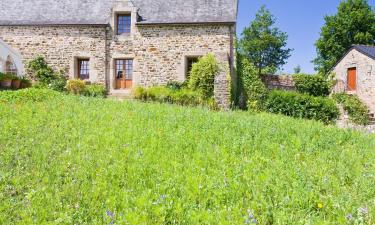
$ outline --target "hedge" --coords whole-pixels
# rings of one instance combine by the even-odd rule
[[[271,91],[265,104],[266,111],[273,113],[280,114],[293,117],[317,120],[323,122],[327,124],[332,123],[338,118],[340,114],[338,109],[334,100],[328,98],[320,97],[314,97],[306,94],[302,94],[294,92],[275,90]]]
[[[169,103],[187,106],[207,106],[212,109],[217,109],[217,106],[213,98],[206,99],[198,92],[185,88],[179,89],[175,89],[169,88],[165,86],[155,86],[148,88],[138,87],[134,89],[133,94],[134,98],[139,100],[146,101],[153,101],[163,103]]]

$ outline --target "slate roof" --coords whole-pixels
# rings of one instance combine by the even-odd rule
[[[365,55],[375,60],[375,46],[363,45],[355,45],[351,48],[354,49],[355,49]]]
[[[51,24],[55,25],[76,24],[108,24],[113,3],[119,0],[0,0],[0,25],[46,25]],[[237,18],[237,0],[131,0],[136,7],[139,8],[139,15],[142,20],[137,22],[141,24],[178,23],[235,23]]]

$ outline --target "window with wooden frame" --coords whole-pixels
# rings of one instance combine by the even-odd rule
[[[131,15],[129,14],[118,14],[117,17],[116,21],[117,29],[117,35],[126,34],[130,34],[131,30]]]
[[[133,60],[131,59],[116,59],[115,62],[115,71],[116,85],[116,89],[125,89],[132,88],[133,72]]]
[[[78,67],[77,70],[77,78],[82,79],[80,80],[85,80],[89,79],[89,59],[78,59],[77,62]]]

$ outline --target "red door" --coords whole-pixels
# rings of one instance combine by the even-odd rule
[[[357,87],[357,77],[356,68],[349,68],[347,74],[347,85],[348,91],[355,91]]]

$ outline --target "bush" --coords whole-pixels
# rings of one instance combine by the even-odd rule
[[[321,121],[327,124],[335,121],[339,116],[339,111],[335,103],[332,99],[321,97],[316,97],[305,94],[300,94],[300,93],[284,91],[275,90],[271,91],[266,102],[265,106],[267,111],[273,113],[282,114],[288,116],[299,118],[311,119]]]
[[[27,66],[28,71],[32,73],[33,78],[37,81],[37,86],[43,88],[49,88],[53,90],[60,91],[60,92],[65,91],[66,82],[66,78],[63,74],[64,71],[60,70],[59,72],[55,72],[47,63],[43,57],[40,56],[30,61]]]
[[[5,80],[11,80],[17,77],[15,76],[17,75],[15,75],[11,73],[0,73],[0,81]]]
[[[69,93],[77,95],[83,94],[85,90],[86,86],[84,81],[77,79],[74,79],[67,81],[66,88]]]
[[[179,90],[183,88],[186,88],[187,87],[187,83],[185,82],[181,82],[183,83],[175,81],[171,81],[167,83],[166,87],[173,90]]]
[[[254,111],[261,111],[264,109],[264,105],[267,98],[268,93],[268,89],[262,81],[257,72],[254,66],[249,61],[249,60],[241,56],[238,60],[240,60],[238,67],[238,71],[241,81],[248,109]]]
[[[67,82],[67,80],[65,76],[64,76],[62,71],[55,73],[54,77],[55,78],[51,80],[49,84],[49,88],[56,91],[63,92],[67,89],[65,89]]]
[[[361,101],[357,96],[345,94],[346,93],[339,93],[333,95],[333,99],[335,99],[338,103],[343,105],[344,110],[347,111],[351,121],[356,124],[365,125],[369,124],[368,109],[368,107],[363,103]]]
[[[217,106],[213,98],[202,98],[201,94],[195,91],[188,89],[184,88],[177,90],[169,88],[165,86],[157,86],[149,88],[138,87],[134,89],[133,94],[134,98],[144,101],[154,101],[162,103],[169,103],[187,106],[197,106],[201,105],[203,106],[207,106],[212,109],[217,109]]]
[[[6,91],[0,92],[0,103],[14,103],[33,102],[40,102],[49,100],[59,95],[59,93],[52,90],[46,89],[42,89],[30,88],[28,89],[24,89],[16,91]]]
[[[89,85],[86,85],[85,90],[84,88],[83,94],[84,96],[93,97],[105,98],[106,96],[106,89],[104,85],[98,84],[93,84]]]
[[[293,76],[295,83],[296,90],[301,93],[308,94],[314,96],[328,96],[330,93],[332,86],[332,81],[329,80],[329,78],[326,78],[322,75],[314,75],[302,74],[298,74]]]
[[[205,56],[200,58],[197,63],[194,63],[190,74],[189,82],[188,86],[193,90],[197,91],[202,94],[203,98],[211,98],[214,94],[214,83],[215,77],[217,74],[219,70],[219,66],[215,57],[213,54],[209,54]]]

